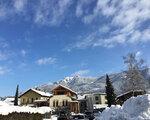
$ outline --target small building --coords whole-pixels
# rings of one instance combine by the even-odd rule
[[[98,108],[94,106],[107,106],[106,94],[104,93],[92,93],[90,94],[78,95],[79,107],[80,105],[79,109],[80,107],[80,112],[83,113],[87,111],[89,112],[93,112],[94,109],[96,109]]]
[[[77,113],[81,113],[80,110],[79,101],[70,101],[69,104],[69,110],[72,112]]]
[[[93,96],[93,103],[96,104],[107,104],[106,94],[104,93],[94,93]]]
[[[86,100],[84,95],[78,95],[78,99],[77,100],[79,103],[79,109],[80,113],[85,113],[86,112],[88,108],[87,107],[87,98]]]
[[[135,90],[137,91],[132,92],[134,91],[130,91],[125,93],[118,96],[117,95],[116,102],[117,104],[122,105],[125,101],[133,96],[137,97],[135,96],[146,94],[146,92],[142,90]]]
[[[61,107],[68,107],[68,110],[69,108],[71,112],[76,112],[76,113],[80,112],[78,111],[79,107],[78,109],[79,106],[77,100],[76,102],[77,98],[77,93],[72,90],[69,88],[62,85],[59,85],[52,90],[53,95],[50,97],[49,101],[49,105],[50,107],[55,109]]]
[[[51,95],[52,97],[52,94],[38,90],[34,89],[30,89],[28,90],[22,94],[21,94],[19,98],[20,98],[20,105],[36,106],[40,107],[41,106],[48,106],[49,104],[48,105],[48,101],[50,97]]]

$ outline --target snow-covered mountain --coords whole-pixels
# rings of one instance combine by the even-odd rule
[[[86,93],[101,92],[105,92],[105,75],[98,77],[85,77],[77,76],[77,75],[73,77],[66,77],[63,79],[59,81],[49,84],[45,84],[38,87],[38,89],[39,89],[49,92],[56,86],[59,84],[61,84],[68,87],[72,89],[78,93]],[[123,72],[118,73],[110,74],[109,76],[114,86],[116,92],[118,95],[121,91],[120,92],[120,87],[122,83],[122,82],[125,78],[125,73]],[[145,71],[147,70],[143,70],[142,72],[145,78],[148,83],[148,88],[150,88],[150,74],[149,74],[150,72]],[[150,69],[148,70],[150,71]]]

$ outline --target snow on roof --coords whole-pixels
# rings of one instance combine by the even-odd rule
[[[76,92],[67,87],[63,85],[60,84],[53,89],[53,90],[60,86],[66,89],[67,89],[72,92],[76,94],[78,94]]]
[[[42,91],[34,89],[35,88],[32,88],[28,90],[27,91],[20,95],[20,98],[22,96],[31,90],[42,96],[47,97],[53,96],[51,95],[53,94],[46,92]]]
[[[131,92],[132,92],[134,91],[132,90],[130,91],[128,91],[124,93],[117,96],[117,98],[118,98]],[[136,90],[134,92],[145,92],[142,90]]]
[[[32,90],[37,93],[41,95],[41,96],[45,96],[49,97],[53,95],[52,94],[47,92],[37,90],[32,88],[31,90]]]

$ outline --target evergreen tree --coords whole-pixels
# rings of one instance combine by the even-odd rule
[[[18,104],[18,95],[19,89],[19,85],[17,85],[15,97],[14,104],[16,107]]]
[[[106,73],[106,95],[108,106],[109,108],[111,105],[115,105],[116,101],[115,102],[116,96],[117,95],[115,95],[113,86],[108,75]]]

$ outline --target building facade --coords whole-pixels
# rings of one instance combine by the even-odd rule
[[[39,90],[34,89],[30,89],[28,90],[21,95],[20,95],[19,99],[20,97],[20,105],[21,105],[36,106],[36,103],[39,107],[40,105],[38,104],[42,103],[43,105],[41,106],[48,106],[48,101],[51,95],[50,93],[43,92]],[[44,101],[44,105],[43,103]]]
[[[106,94],[104,93],[94,93],[93,96],[93,104],[107,104]]]
[[[53,95],[50,97],[49,101],[49,105],[50,107],[55,109],[61,107],[68,107],[68,110],[69,108],[71,112],[75,112],[77,113],[79,112],[79,108],[78,101],[75,100],[77,100],[77,96],[76,92],[75,92],[69,88],[62,85],[59,85],[52,90]]]

